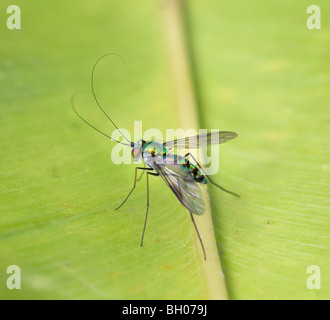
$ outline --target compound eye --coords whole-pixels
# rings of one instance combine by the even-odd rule
[[[134,147],[132,150],[132,157],[135,159],[139,158],[139,157],[141,153],[141,148],[137,147]]]

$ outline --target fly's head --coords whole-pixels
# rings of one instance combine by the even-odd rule
[[[144,140],[139,140],[138,142],[133,144],[132,147],[132,156],[134,160],[134,161],[138,161],[140,158],[142,154],[142,149],[145,142]]]

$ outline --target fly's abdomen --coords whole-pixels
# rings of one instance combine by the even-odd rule
[[[206,178],[205,177],[202,173],[196,166],[189,162],[186,158],[182,158],[181,161],[182,161],[182,165],[192,176],[195,181],[199,183],[206,184],[207,182]]]

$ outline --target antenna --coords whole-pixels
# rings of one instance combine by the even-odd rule
[[[74,94],[71,99],[71,105],[73,110],[78,117],[88,125],[106,137],[115,142],[119,143],[123,145],[130,146],[132,146],[131,142],[130,144],[123,143],[110,137],[110,136],[101,131],[91,124],[80,115],[75,108],[73,103],[74,99],[79,93],[79,92],[75,94]]]
[[[104,110],[101,106],[96,96],[94,86],[94,75],[95,69],[100,60],[101,60],[105,57],[110,55],[114,55],[120,58],[124,64],[124,60],[120,55],[113,53],[109,53],[100,57],[95,63],[92,70],[91,78],[91,82],[92,92],[95,100],[97,104],[100,109],[105,115],[112,124],[129,143],[132,147],[134,144],[126,138],[119,128],[116,125],[113,121]]]

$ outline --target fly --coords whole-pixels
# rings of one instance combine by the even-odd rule
[[[162,142],[140,140],[135,143],[127,139],[101,106],[96,96],[94,88],[94,73],[97,63],[104,57],[111,54],[107,54],[97,60],[92,70],[91,81],[92,92],[95,100],[98,106],[112,124],[120,133],[128,143],[121,142],[112,138],[92,125],[81,116],[76,110],[73,103],[73,96],[71,101],[72,107],[77,116],[88,125],[111,140],[132,148],[131,152],[134,161],[139,161],[142,157],[145,167],[136,167],[133,187],[121,204],[115,210],[121,208],[128,199],[136,187],[138,169],[139,171],[146,172],[147,192],[147,206],[140,246],[142,247],[146,227],[149,208],[149,176],[160,176],[165,182],[185,208],[188,209],[193,224],[203,251],[204,260],[206,260],[205,248],[194,219],[194,214],[201,215],[205,212],[205,207],[201,190],[199,185],[204,185],[209,182],[220,189],[237,197],[240,197],[235,193],[230,191],[222,187],[213,181],[205,172],[203,168],[197,161],[190,152],[182,156],[169,153],[169,149],[173,148],[182,149],[196,149],[213,144],[221,144],[233,139],[238,135],[234,132],[226,131],[217,131],[208,133],[161,143]]]

